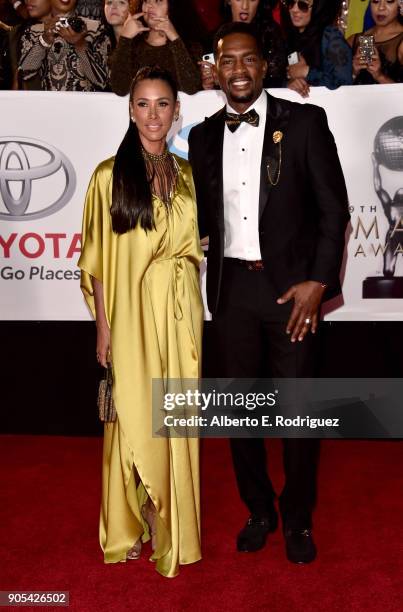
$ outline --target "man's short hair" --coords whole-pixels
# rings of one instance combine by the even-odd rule
[[[247,34],[255,39],[258,52],[261,58],[265,57],[261,35],[255,25],[251,23],[237,22],[227,22],[218,29],[214,37],[213,49],[215,58],[217,57],[217,53],[219,41],[227,36],[234,34]]]

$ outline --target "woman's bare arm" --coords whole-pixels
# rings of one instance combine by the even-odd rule
[[[103,293],[103,284],[96,278],[92,277],[92,283],[94,291],[94,296],[96,315],[97,337],[97,345],[96,347],[97,359],[101,365],[105,367],[107,366],[107,362],[111,360],[110,351],[110,331],[106,316]]]

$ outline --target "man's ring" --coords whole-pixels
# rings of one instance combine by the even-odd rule
[[[305,320],[305,324],[309,325],[311,323],[311,319],[310,318],[306,318]]]

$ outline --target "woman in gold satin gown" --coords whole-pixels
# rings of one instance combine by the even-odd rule
[[[118,420],[105,425],[104,436],[100,541],[106,564],[140,557],[141,544],[152,538],[152,559],[161,575],[171,577],[177,575],[180,564],[191,564],[201,558],[200,541],[199,467],[198,439],[183,437],[152,437],[152,379],[196,379],[200,376],[201,342],[203,312],[199,284],[199,265],[202,259],[198,230],[194,188],[190,165],[184,160],[169,153],[166,146],[166,136],[179,111],[176,88],[171,76],[161,69],[147,67],[137,73],[130,91],[130,126],[115,157],[102,162],[95,170],[88,189],[83,220],[82,253],[78,264],[82,271],[81,288],[97,323],[97,358],[104,367],[110,354],[114,376],[113,394]]]

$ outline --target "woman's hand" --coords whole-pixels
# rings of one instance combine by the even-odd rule
[[[48,44],[52,45],[54,41],[56,33],[55,27],[59,19],[59,16],[55,16],[57,17],[52,17],[44,21],[44,25],[43,40]]]
[[[110,331],[108,325],[97,326],[97,341],[96,350],[97,360],[103,367],[107,367],[107,363],[111,361],[110,348]]]
[[[353,76],[356,77],[360,71],[364,69],[371,73],[375,79],[375,73],[379,75],[381,68],[381,64],[379,54],[376,48],[374,48],[374,52],[371,61],[368,63],[361,53],[359,45],[353,57],[352,67],[353,65]]]
[[[362,69],[366,69],[367,65],[365,61],[363,61],[360,51],[360,47],[357,47],[356,51],[353,57],[352,63],[353,73],[353,77],[356,77]]]
[[[168,17],[157,17],[152,20],[155,24],[153,29],[158,32],[166,36],[168,40],[172,42],[179,38],[179,35],[176,30],[172,23]]]
[[[58,35],[65,40],[70,44],[77,48],[84,47],[86,46],[85,38],[87,34],[87,29],[85,25],[84,29],[80,32],[76,32],[69,26],[65,27],[56,28]]]
[[[353,76],[356,77],[360,71],[360,70],[364,69],[368,71],[372,76],[375,81],[380,84],[386,84],[395,82],[384,74],[383,75],[382,69],[382,65],[379,53],[375,46],[373,55],[371,60],[368,64],[361,56],[359,48],[358,47],[353,59]]]
[[[301,78],[294,78],[289,81],[287,85],[288,88],[295,91],[301,95],[303,97],[307,97],[309,96],[310,88],[308,84],[305,79]]]
[[[125,22],[121,31],[121,36],[127,38],[132,39],[140,33],[145,32],[150,30],[150,28],[144,26],[140,19],[145,13],[138,13],[133,15],[129,14]]]
[[[202,86],[204,90],[209,90],[214,89],[215,85],[215,80],[212,68],[212,63],[205,61],[199,61],[198,64],[200,67],[201,72]]]
[[[383,76],[382,71],[381,59],[380,58],[379,53],[376,47],[374,47],[374,51],[370,63],[366,67],[367,70],[377,82],[381,81]]]
[[[93,285],[95,307],[97,334],[97,342],[96,353],[98,362],[103,366],[106,367],[108,361],[111,361],[110,348],[110,329],[106,315],[103,292],[103,285],[101,281],[94,277],[91,277],[92,287]]]
[[[296,79],[300,78],[305,79],[309,72],[309,67],[306,62],[301,54],[298,62],[287,67],[287,77],[290,79]]]

